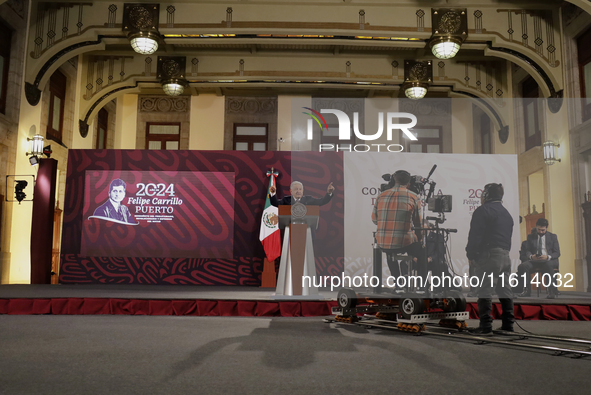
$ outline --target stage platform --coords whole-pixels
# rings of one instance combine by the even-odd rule
[[[319,290],[320,296],[316,299],[298,297],[284,298],[276,298],[274,289],[235,286],[146,285],[90,284],[88,285],[0,285],[0,314],[80,314],[84,315],[103,314],[201,316],[285,316],[290,317],[323,316],[331,315],[331,307],[336,305],[337,291]],[[547,299],[543,291],[539,298],[534,291],[532,297],[515,299],[515,314],[517,319],[532,320],[560,320],[591,321],[591,293],[563,291],[557,299]],[[476,298],[467,298],[471,318],[478,318],[476,302]],[[500,315],[500,306],[497,302],[493,310],[496,319]]]

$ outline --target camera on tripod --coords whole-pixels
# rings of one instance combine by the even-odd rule
[[[426,183],[426,181],[422,176],[416,175],[411,175],[410,180],[410,184],[408,187],[408,189],[420,195],[421,191],[423,191]],[[380,191],[383,192],[394,187],[395,183],[394,174],[382,174],[382,178],[388,183],[382,183],[380,186]]]

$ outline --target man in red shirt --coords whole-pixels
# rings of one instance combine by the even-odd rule
[[[412,228],[413,221],[416,226],[420,227],[419,211],[420,207],[420,199],[418,195],[407,188],[410,183],[411,177],[410,173],[404,170],[400,170],[394,173],[395,186],[381,193],[375,203],[372,215],[372,220],[377,226],[376,240],[381,250],[389,254],[407,253],[412,256],[417,258],[416,267],[418,274],[423,280],[419,287],[419,292],[423,292],[426,287],[425,283],[427,272],[427,259],[425,250]],[[392,275],[397,271],[390,268]]]

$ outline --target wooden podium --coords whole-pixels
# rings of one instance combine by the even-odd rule
[[[285,229],[279,271],[277,281],[276,296],[318,296],[317,288],[307,283],[303,285],[302,276],[308,276],[313,280],[316,276],[316,271],[311,228],[317,227],[319,215],[319,206],[306,206],[300,203],[292,205],[283,205],[278,207],[279,217],[279,228]]]

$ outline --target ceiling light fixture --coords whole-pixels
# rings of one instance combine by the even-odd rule
[[[432,61],[413,61],[405,60],[404,65],[404,81],[402,88],[406,96],[410,99],[417,100],[425,97],[429,86],[432,81]]]
[[[461,45],[467,37],[467,9],[432,9],[432,29],[433,33],[429,42],[433,55],[439,59],[450,59],[454,57],[460,49]]]
[[[133,3],[125,3],[124,7],[122,31],[127,32],[132,47],[137,53],[146,55],[153,54],[158,48],[158,44],[162,37],[158,31],[159,19],[159,4]]]
[[[158,57],[157,76],[160,80],[165,93],[170,96],[176,96],[180,95],[184,92],[184,88],[189,84],[185,78],[186,58],[178,56],[176,57]]]

